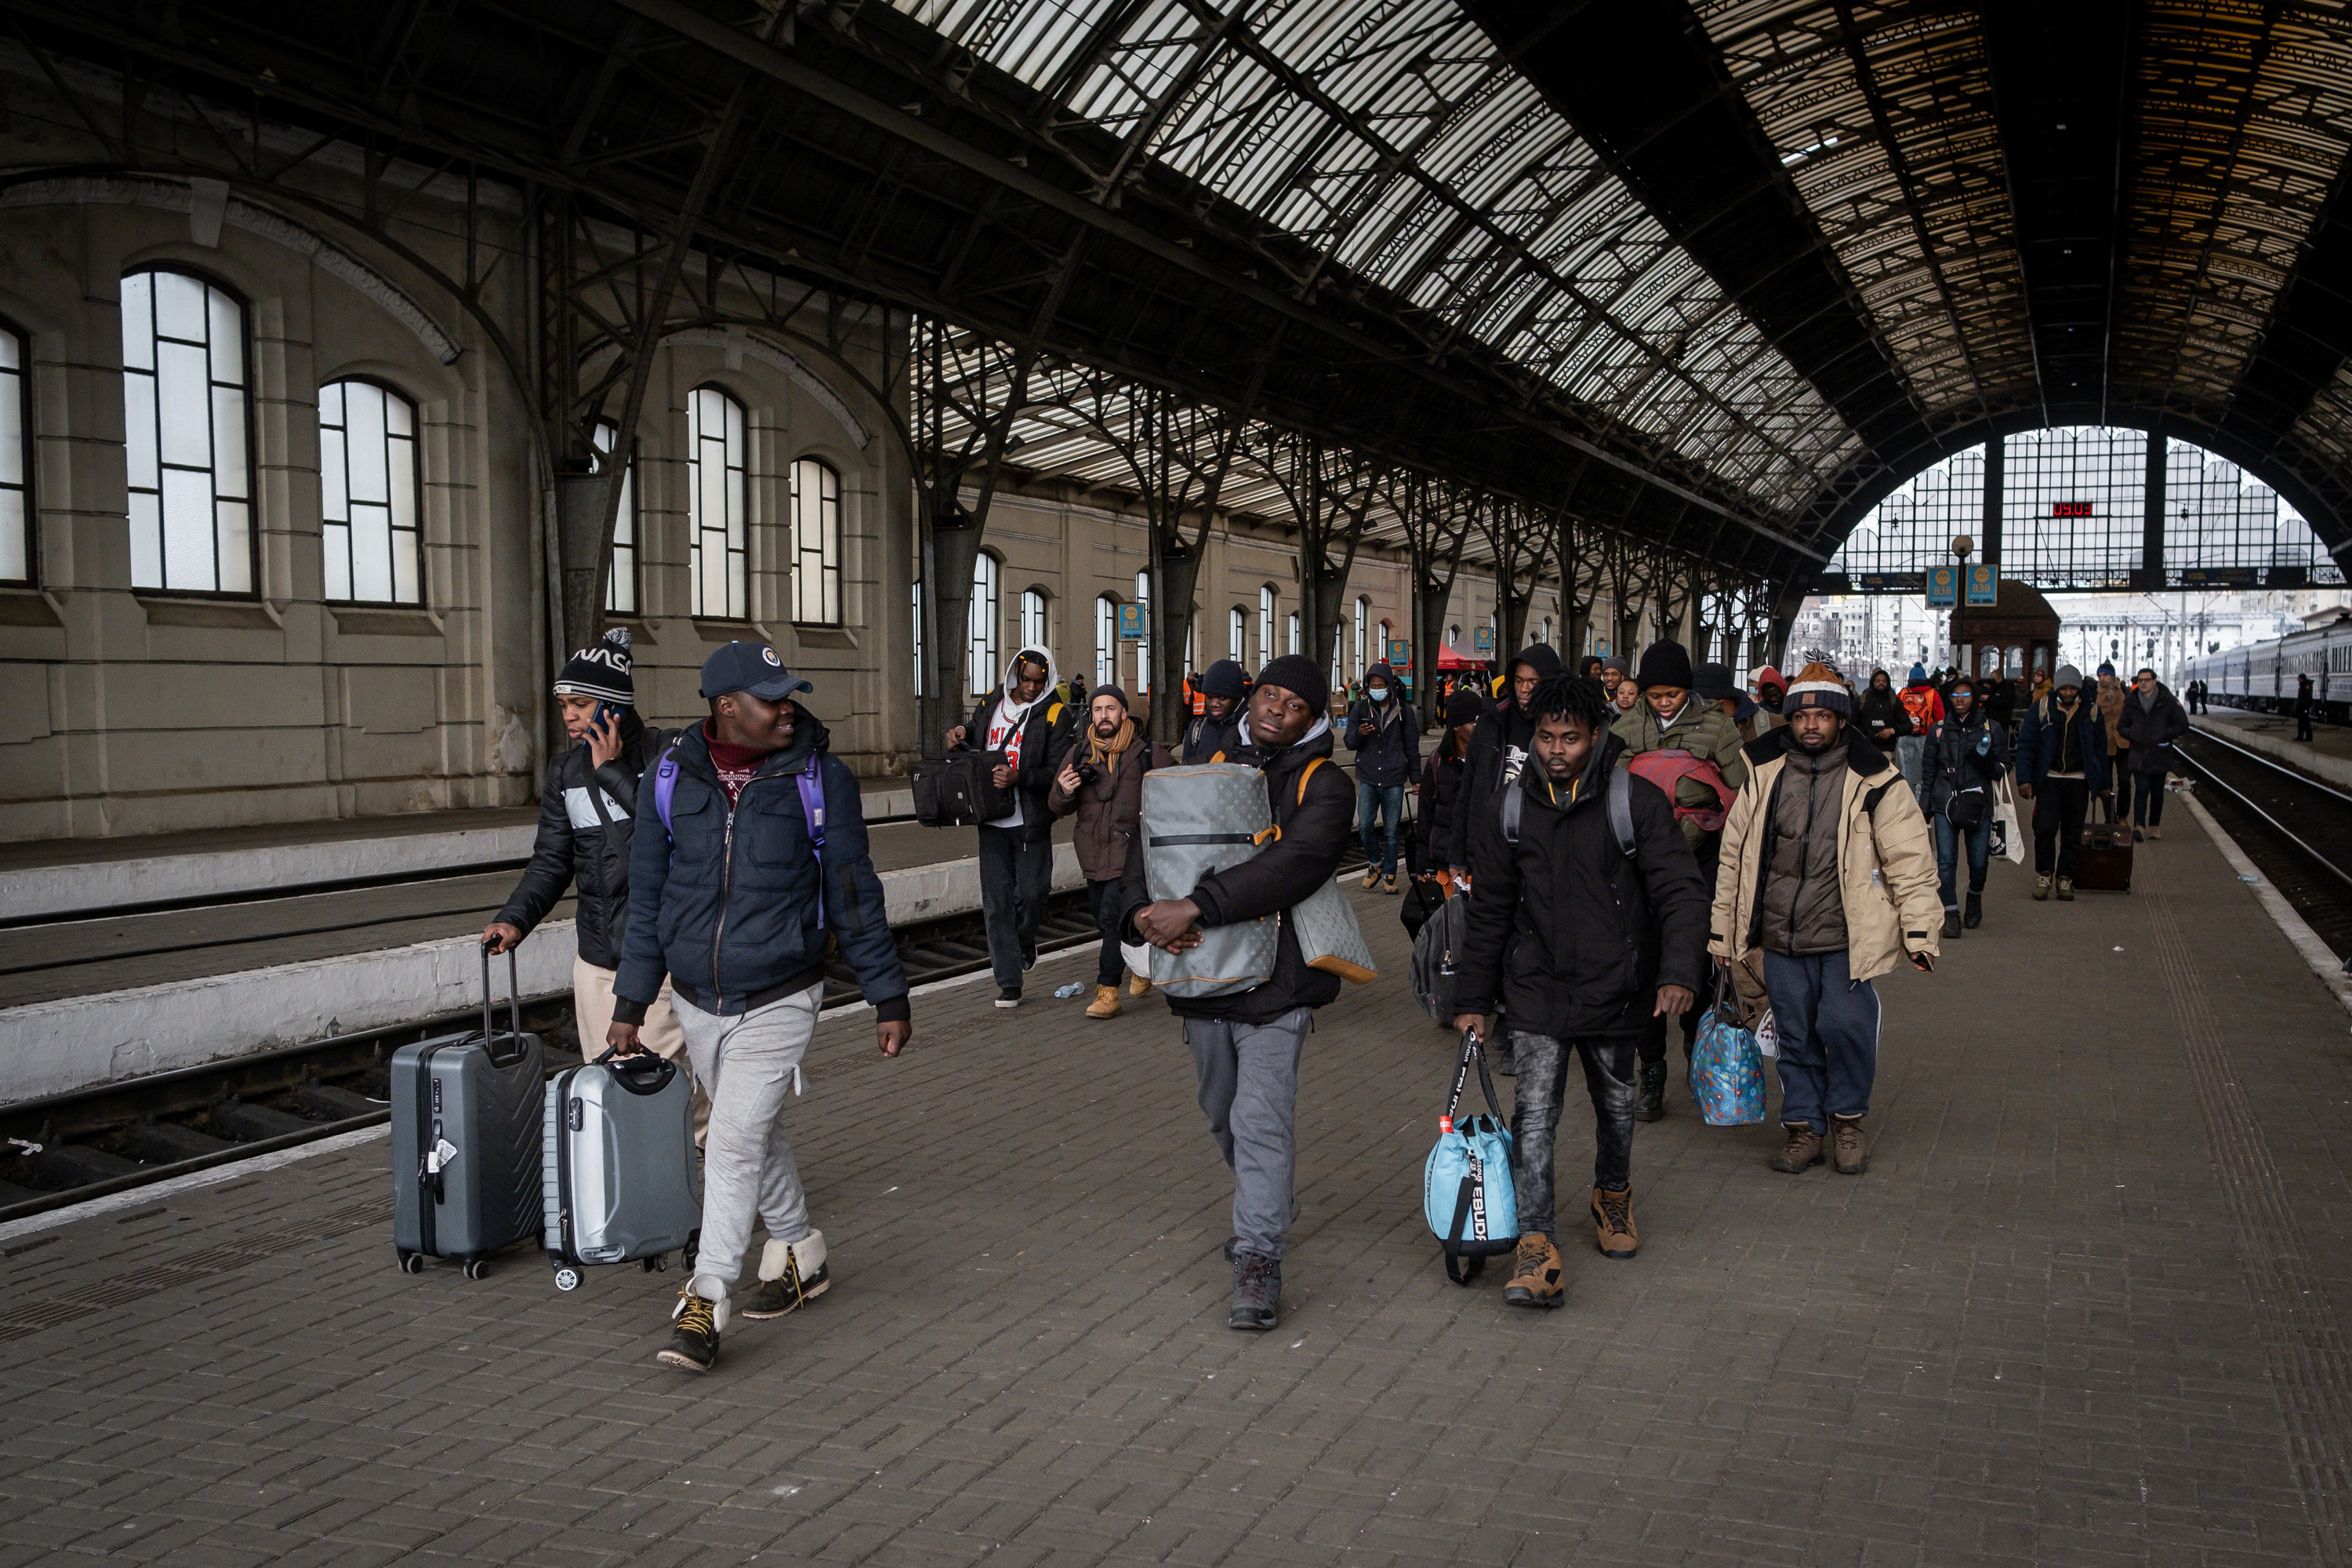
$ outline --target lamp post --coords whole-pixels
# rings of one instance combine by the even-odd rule
[[[1949,548],[1958,563],[1956,576],[1959,590],[1956,593],[1952,626],[1952,642],[1958,649],[1969,649],[1973,647],[1966,641],[1964,621],[1966,604],[1967,562],[1975,543],[1969,535],[1958,535],[1951,540]],[[1974,680],[1981,678],[1972,651],[1960,656],[1966,660],[1965,672]]]

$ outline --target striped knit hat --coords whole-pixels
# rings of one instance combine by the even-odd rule
[[[1788,689],[1783,710],[1791,713],[1798,710],[1810,707],[1825,708],[1843,717],[1852,717],[1852,697],[1843,680],[1832,667],[1822,661],[1815,660],[1806,665]]]
[[[597,644],[575,652],[562,668],[552,689],[557,695],[590,697],[625,708],[634,707],[631,634],[625,626],[614,626],[607,630]]]

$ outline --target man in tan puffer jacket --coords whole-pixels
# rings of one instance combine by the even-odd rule
[[[1863,1126],[1875,1070],[1880,1009],[1872,981],[1906,958],[1922,972],[1933,972],[1942,912],[1932,841],[1916,800],[1890,758],[1845,729],[1853,699],[1832,669],[1816,661],[1788,689],[1787,724],[1746,747],[1751,772],[1726,819],[1710,931],[1710,950],[1719,960],[1750,965],[1759,952],[1779,1037],[1786,1145],[1773,1167],[1794,1174],[1822,1162],[1832,1132],[1836,1170],[1858,1175],[1867,1165]]]

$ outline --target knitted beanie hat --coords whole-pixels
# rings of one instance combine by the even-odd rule
[[[1790,713],[1809,707],[1825,708],[1843,717],[1851,717],[1852,697],[1844,681],[1832,667],[1818,659],[1806,664],[1788,689],[1785,707]]]
[[[1213,661],[1202,676],[1199,687],[1205,696],[1238,700],[1246,695],[1246,678],[1242,667],[1237,661],[1229,658]]]
[[[1690,689],[1694,683],[1693,664],[1687,650],[1679,641],[1662,639],[1652,644],[1643,654],[1636,679],[1638,687],[1645,691],[1654,687]]]
[[[589,697],[626,708],[634,706],[631,634],[625,626],[614,626],[606,631],[598,644],[573,653],[564,665],[552,689],[556,695]]]
[[[1299,655],[1284,655],[1269,661],[1259,671],[1255,684],[1259,686],[1274,686],[1291,692],[1307,702],[1310,709],[1319,714],[1328,710],[1329,698],[1328,679],[1310,658]]]

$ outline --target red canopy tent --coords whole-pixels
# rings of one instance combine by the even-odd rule
[[[1449,644],[1441,644],[1437,666],[1439,672],[1482,669],[1489,662],[1486,659],[1469,658]]]

